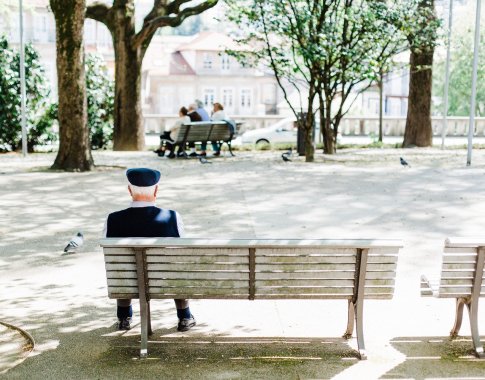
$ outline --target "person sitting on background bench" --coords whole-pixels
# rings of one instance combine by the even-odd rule
[[[195,103],[193,103],[189,105],[188,110],[188,114],[187,114],[189,117],[191,122],[198,122],[202,121],[202,117],[200,115],[196,110],[197,107]],[[191,150],[191,152],[188,157],[196,157],[197,155],[195,147],[195,143],[189,143],[188,145]]]
[[[213,110],[211,118],[212,121],[224,121],[226,118],[223,105],[217,102],[213,104]],[[214,156],[219,156],[220,154],[220,147],[217,142],[212,142],[212,147]],[[202,142],[201,147],[201,156],[206,156],[206,154],[207,142]]]
[[[169,139],[172,141],[167,141],[165,145],[165,149],[170,151],[168,158],[173,158],[176,156],[174,151],[175,147],[173,143],[177,138],[180,129],[182,125],[191,121],[188,115],[188,111],[185,107],[181,107],[179,111],[179,119],[175,123],[169,130]],[[184,147],[179,147],[178,153],[181,154]]]
[[[181,126],[185,123],[189,123],[191,118],[187,115],[188,111],[185,107],[181,107],[179,111],[179,119],[177,119],[173,126],[163,132],[160,136],[160,146],[157,150],[153,151],[159,155],[157,156],[163,157],[168,149],[170,151],[169,158],[175,158],[174,147],[173,143],[176,139]],[[179,148],[179,152],[180,152],[182,148]]]
[[[158,185],[161,175],[159,171],[146,168],[134,168],[126,170],[126,176],[129,182],[128,190],[132,198],[131,207],[109,214],[105,224],[104,236],[110,238],[135,237],[184,237],[184,226],[179,213],[173,210],[159,208],[155,206],[158,189]],[[174,299],[179,320],[177,328],[178,331],[187,331],[196,324],[195,318],[191,313],[189,307],[189,301],[185,299]],[[133,312],[130,299],[117,299],[118,330],[129,330]]]

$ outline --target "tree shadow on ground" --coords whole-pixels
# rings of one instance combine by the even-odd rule
[[[473,354],[473,349],[472,342],[470,337],[459,337],[453,340],[448,337],[439,336],[433,337],[430,336],[426,337],[421,336],[419,337],[396,337],[390,342],[393,347],[406,356],[405,361],[394,368],[381,377],[381,379],[425,379],[432,378],[436,379],[443,378],[450,379],[454,378],[459,379],[485,379],[485,360],[476,358]]]

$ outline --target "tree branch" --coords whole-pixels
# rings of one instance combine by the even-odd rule
[[[191,0],[175,0],[171,3],[167,5],[163,4],[166,3],[159,0],[156,1],[152,10],[146,17],[142,28],[136,35],[133,40],[134,47],[146,45],[151,39],[158,28],[166,26],[175,27],[180,25],[187,17],[199,14],[211,8],[217,4],[219,0],[209,0],[192,7],[187,7],[179,11],[180,6]],[[176,14],[173,17],[172,14]]]
[[[109,23],[109,13],[111,9],[111,7],[109,7],[105,4],[101,3],[93,3],[93,4],[87,7],[86,10],[85,17],[88,18],[93,19],[100,22],[104,24],[109,28],[110,28]]]

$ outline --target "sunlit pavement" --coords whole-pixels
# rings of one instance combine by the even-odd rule
[[[198,160],[159,158],[151,152],[129,153],[93,152],[98,170],[88,173],[64,173],[44,170],[54,161],[54,154],[29,155],[25,160],[14,154],[0,155],[0,320],[17,325],[32,334],[37,342],[34,352],[24,361],[2,376],[11,379],[64,378],[265,379],[326,378],[354,379],[439,378],[485,378],[485,362],[473,358],[467,317],[464,321],[460,339],[451,342],[447,335],[453,323],[454,301],[419,297],[419,278],[422,273],[432,276],[438,272],[444,239],[448,236],[478,236],[483,233],[485,152],[475,149],[471,168],[465,166],[466,150],[412,149],[350,150],[331,156],[317,155],[315,164],[305,164],[302,157],[293,157],[290,163],[282,162],[279,151],[236,152],[237,157],[209,158],[213,165],[201,165]],[[179,210],[184,219],[188,237],[321,238],[400,238],[406,244],[400,253],[394,298],[389,301],[366,301],[364,308],[364,327],[368,361],[357,361],[353,339],[349,344],[340,338],[346,326],[346,301],[193,301],[191,307],[198,321],[194,329],[184,334],[175,332],[176,318],[172,301],[152,301],[155,334],[149,346],[150,355],[147,361],[137,360],[140,326],[136,315],[134,329],[126,333],[115,331],[115,302],[107,298],[105,273],[99,239],[107,213],[129,204],[123,167],[148,166],[162,170],[159,205]],[[68,239],[77,231],[84,231],[85,243],[78,253],[63,256],[62,251]],[[480,329],[484,329],[484,311],[479,310]],[[411,167],[401,167],[399,156],[405,157]]]

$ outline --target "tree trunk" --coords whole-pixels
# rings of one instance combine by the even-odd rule
[[[313,104],[315,96],[314,86],[312,84],[309,90],[308,105],[305,123],[305,162],[314,162],[314,154],[315,150],[314,143],[314,132],[315,116],[313,112]]]
[[[331,107],[332,101],[325,96],[325,102],[321,99],[321,104],[324,104],[325,110],[324,131],[324,154],[336,154],[336,148],[334,131],[332,127]]]
[[[58,91],[59,106],[58,111],[58,117],[60,133],[60,143],[58,153],[52,168],[70,171],[88,171],[93,169],[94,165],[90,149],[89,130],[87,123],[87,113],[86,84],[84,68],[83,30],[84,24],[85,0],[50,0],[50,5],[56,21],[56,39],[57,61]]]
[[[378,141],[381,142],[383,141],[383,74],[382,69],[379,73],[378,85],[379,91],[379,134]]]
[[[409,36],[411,44],[410,65],[410,73],[408,107],[404,138],[403,147],[414,147],[412,146],[424,147],[432,145],[431,106],[432,86],[432,69],[434,50],[434,42],[426,33],[422,35],[418,34]],[[424,27],[433,23],[436,18],[434,11],[434,0],[420,0],[418,7],[418,14],[424,18],[421,22]]]
[[[132,40],[135,34],[134,19],[134,15],[123,8],[116,9],[112,31],[113,41],[115,53],[115,83],[114,124],[114,143],[113,150],[124,151],[143,150],[145,145],[145,137],[142,122],[141,97],[141,67],[143,55],[141,47],[135,48],[133,46]]]
[[[403,147],[409,147],[416,146],[421,147],[432,146],[431,105],[432,83],[432,71],[433,55],[434,49],[420,52],[415,50],[411,51],[410,64],[410,75],[409,90],[408,107],[404,138]]]

